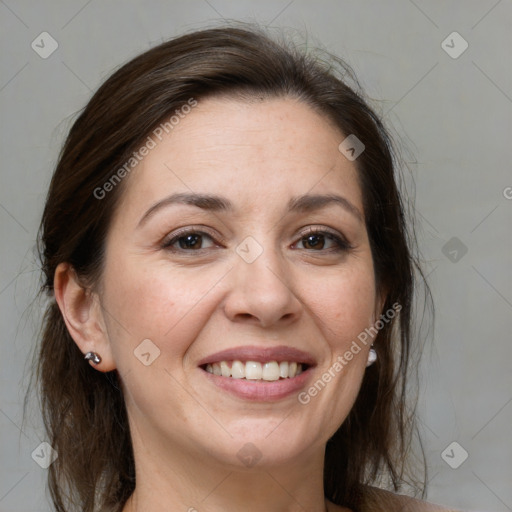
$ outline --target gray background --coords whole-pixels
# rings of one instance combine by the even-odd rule
[[[422,375],[420,410],[430,473],[430,500],[466,510],[481,511],[512,511],[512,442],[512,391],[510,321],[512,309],[512,199],[511,146],[512,95],[511,50],[512,4],[511,0],[453,1],[401,0],[371,1],[237,1],[216,0],[170,1],[30,1],[0,0],[1,48],[0,110],[2,116],[0,214],[1,236],[0,297],[1,338],[0,409],[0,512],[49,511],[44,486],[46,472],[30,456],[44,439],[36,409],[22,425],[22,402],[27,381],[27,358],[36,342],[41,305],[32,302],[38,286],[38,269],[34,257],[34,241],[48,184],[61,144],[74,115],[115,67],[164,39],[229,18],[308,31],[312,44],[319,42],[351,63],[377,108],[410,150],[405,153],[414,177],[419,241],[438,314],[435,329],[430,335],[432,347],[426,351]],[[30,47],[33,40],[45,30],[59,43],[56,51],[44,60]],[[442,42],[456,30],[470,46],[457,58],[452,57],[462,48],[460,39],[448,38],[443,49]],[[455,466],[461,462],[465,450],[470,456],[455,470],[441,456]]]

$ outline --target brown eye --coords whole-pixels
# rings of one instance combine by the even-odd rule
[[[303,244],[306,249],[323,249],[325,244],[325,236],[321,234],[312,234],[305,237],[301,240]]]
[[[214,245],[212,243],[205,248],[205,240],[208,239],[213,242],[213,240],[211,236],[205,233],[193,231],[189,230],[190,231],[184,231],[165,241],[162,247],[174,251],[189,251],[200,250]]]
[[[345,241],[342,237],[328,231],[311,229],[299,241],[303,246],[302,248],[309,251],[318,252],[324,251],[327,252],[336,252],[345,251],[351,248],[350,244]]]
[[[202,247],[200,247],[202,240],[202,235],[196,234],[190,234],[177,239],[180,249],[197,249]]]

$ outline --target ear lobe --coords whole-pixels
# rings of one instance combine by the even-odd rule
[[[85,355],[88,351],[96,352],[101,358],[101,362],[93,367],[103,372],[110,371],[116,368],[114,361],[101,307],[97,295],[82,285],[73,267],[67,263],[62,263],[57,266],[54,277],[54,289],[55,297],[69,333],[81,351]],[[85,360],[83,364],[88,364]]]

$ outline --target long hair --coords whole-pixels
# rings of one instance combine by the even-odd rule
[[[43,321],[37,357],[37,381],[46,432],[59,457],[48,469],[48,485],[56,512],[120,510],[135,488],[135,465],[121,383],[116,371],[101,373],[84,363],[83,356],[71,337],[53,295],[54,276],[57,264],[68,261],[86,286],[93,288],[101,276],[107,230],[129,177],[115,186],[106,196],[98,199],[98,191],[142,144],[150,132],[190,100],[225,95],[243,99],[293,97],[309,105],[348,136],[353,134],[365,144],[365,150],[355,162],[363,195],[364,214],[371,247],[377,288],[388,290],[384,312],[399,303],[401,311],[381,328],[374,343],[379,359],[367,370],[357,400],[345,421],[327,443],[324,474],[325,496],[335,503],[357,509],[366,485],[385,477],[396,491],[405,477],[404,468],[410,448],[415,406],[407,403],[413,345],[412,319],[416,269],[413,235],[407,224],[404,206],[397,183],[398,161],[387,130],[364,96],[350,67],[339,58],[303,51],[290,42],[274,39],[260,29],[227,26],[190,33],[156,46],[120,67],[97,91],[75,121],[64,144],[48,192],[38,238],[39,251],[44,280],[41,291],[51,298]]]

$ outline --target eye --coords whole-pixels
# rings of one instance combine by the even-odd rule
[[[317,252],[323,251],[330,252],[338,252],[345,251],[351,248],[350,244],[340,236],[328,230],[322,229],[310,228],[307,232],[302,235],[301,239],[297,242],[298,244],[302,243],[305,250]]]
[[[214,246],[213,237],[205,232],[187,228],[177,233],[172,234],[170,238],[163,241],[162,248],[174,251],[196,251]],[[206,246],[204,244],[205,239],[210,240],[210,244]]]
[[[350,249],[351,245],[341,236],[324,228],[309,228],[296,243],[294,248],[303,249],[312,252],[341,252]],[[174,252],[189,252],[198,251],[217,246],[213,236],[203,231],[192,228],[186,228],[172,234],[162,242],[162,248]],[[295,247],[302,243],[302,247]]]

